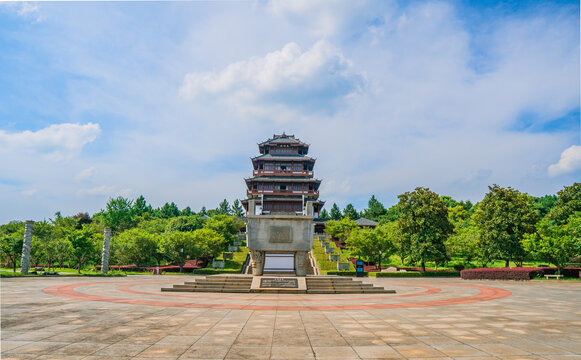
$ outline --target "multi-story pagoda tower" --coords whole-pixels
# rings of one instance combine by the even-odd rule
[[[245,179],[248,199],[241,201],[248,213],[249,200],[253,200],[256,208],[251,212],[256,215],[265,214],[306,214],[306,202],[313,202],[313,215],[315,219],[324,205],[323,201],[318,201],[321,180],[314,178],[313,168],[316,160],[307,156],[309,145],[301,141],[293,135],[286,135],[283,131],[283,135],[275,135],[270,139],[258,144],[260,155],[252,158],[253,170],[253,176]]]

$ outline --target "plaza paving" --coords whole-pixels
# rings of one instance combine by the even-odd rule
[[[463,281],[459,279],[364,279],[387,289],[395,289],[397,294],[323,295],[221,294],[205,293],[161,293],[160,288],[190,280],[191,276],[131,276],[120,278],[14,278],[1,280],[1,359],[306,359],[581,359],[581,282],[549,281],[512,282],[506,281]]]

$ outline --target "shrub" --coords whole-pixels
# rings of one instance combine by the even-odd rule
[[[557,270],[556,268],[539,267],[530,267],[528,268],[490,268],[470,269],[461,271],[461,275],[462,279],[467,279],[472,280],[479,279],[502,280],[529,280],[538,277],[540,278],[544,275],[551,275],[555,274]],[[563,269],[562,276],[574,278],[578,278],[581,268],[579,267],[568,267]]]
[[[358,274],[354,271],[327,271],[327,275],[331,275],[346,276],[355,276]],[[367,272],[363,272],[364,276],[368,276],[369,273]]]
[[[205,275],[226,274],[239,274],[242,272],[239,270],[232,270],[224,269],[226,270],[218,269],[209,269],[206,268],[202,269],[195,269],[192,274],[199,275]]]
[[[496,280],[529,280],[538,275],[543,275],[551,271],[554,273],[555,269],[539,268],[481,268],[477,269],[472,269],[462,270],[460,273],[462,279],[469,280],[479,280],[483,279]]]
[[[405,272],[377,272],[375,277],[460,277],[460,271],[432,271],[428,272],[428,271],[424,272],[418,271],[407,271]]]

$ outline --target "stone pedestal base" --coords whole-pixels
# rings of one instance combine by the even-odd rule
[[[252,273],[255,276],[262,276],[264,267],[264,251],[254,250],[250,250]]]

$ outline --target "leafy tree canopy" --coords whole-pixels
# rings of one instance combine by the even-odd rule
[[[557,192],[559,197],[556,201],[553,209],[548,214],[549,218],[558,224],[562,224],[566,223],[569,217],[576,212],[581,210],[581,183],[575,182],[573,185],[564,187],[565,188]]]
[[[474,216],[475,223],[480,228],[482,244],[490,251],[492,256],[496,255],[505,260],[508,266],[510,260],[514,260],[521,263],[526,255],[521,243],[524,235],[533,231],[537,216],[531,206],[527,195],[521,193],[517,190],[510,187],[503,188],[496,185],[489,186],[489,192],[486,194]]]
[[[352,204],[347,204],[347,205],[343,211],[343,216],[349,218],[353,220],[355,220],[359,218],[359,215],[356,210]]]
[[[330,215],[331,219],[336,220],[338,220],[342,218],[343,217],[339,208],[337,204],[335,203],[334,203],[330,211]]]
[[[413,261],[421,261],[422,271],[425,271],[425,262],[431,260],[436,261],[440,261],[446,258],[446,252],[444,242],[453,231],[453,227],[448,218],[448,211],[443,201],[439,198],[437,194],[427,188],[419,187],[412,191],[398,196],[399,200],[397,207],[399,215],[397,224],[405,243],[409,248],[408,252]]]

